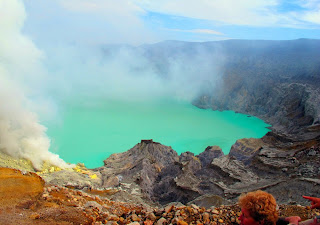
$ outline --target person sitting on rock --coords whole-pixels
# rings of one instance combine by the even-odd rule
[[[250,192],[246,194],[242,194],[239,198],[239,204],[241,208],[241,214],[239,218],[240,222],[240,225],[287,225],[285,224],[293,225],[297,225],[301,220],[299,216],[294,216],[283,218],[278,218],[278,213],[276,201],[274,197],[270,194],[264,191],[258,190],[259,191]]]
[[[278,213],[276,201],[274,197],[270,194],[264,191],[258,190],[259,191],[250,192],[246,194],[242,194],[239,199],[238,203],[241,208],[241,214],[239,218],[241,225],[276,225],[278,218]]]

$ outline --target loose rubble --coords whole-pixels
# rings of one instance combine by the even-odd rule
[[[86,192],[59,186],[45,186],[41,196],[18,204],[0,211],[0,221],[11,221],[6,224],[101,224],[118,225],[127,224],[136,225],[141,224],[148,225],[157,224],[155,225],[176,224],[180,225],[193,224],[210,224],[214,225],[223,224],[238,224],[238,218],[240,214],[240,209],[237,204],[225,206],[207,208],[198,206],[194,204],[188,205],[176,204],[178,205],[170,204],[162,208],[152,208],[141,205],[129,203],[112,201],[105,197]],[[299,215],[304,220],[320,214],[319,210],[311,210],[310,207],[298,206],[279,205],[279,211],[281,216]]]

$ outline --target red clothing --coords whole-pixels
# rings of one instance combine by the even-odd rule
[[[299,221],[299,225],[320,225],[320,216],[317,216],[313,219],[308,220],[300,222]]]

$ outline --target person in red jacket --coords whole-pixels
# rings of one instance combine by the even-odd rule
[[[302,221],[299,216],[294,216],[283,218],[278,219],[278,213],[276,201],[274,197],[270,194],[263,191],[260,190],[240,195],[238,203],[241,208],[241,214],[239,218],[240,222],[240,225],[274,225],[278,224],[301,225],[320,225],[320,216],[318,216],[313,219]],[[311,197],[307,196],[302,196],[311,201],[311,208],[320,208],[320,198]]]

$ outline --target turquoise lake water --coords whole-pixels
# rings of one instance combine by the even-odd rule
[[[86,103],[64,104],[67,106],[62,107],[60,122],[48,122],[45,124],[48,128],[48,135],[51,139],[51,151],[60,155],[61,158],[68,162],[73,163],[83,162],[89,168],[95,168],[103,165],[103,160],[112,154],[127,151],[143,139],[152,139],[157,142],[171,147],[180,154],[186,151],[191,151],[196,155],[204,151],[207,146],[216,145],[220,146],[225,154],[229,152],[231,146],[235,143],[237,139],[254,137],[259,138],[263,136],[268,132],[267,126],[270,126],[260,119],[231,111],[222,111],[224,112],[200,109],[187,102],[170,101],[146,102],[139,102],[131,103],[125,102],[107,101],[103,103]]]

